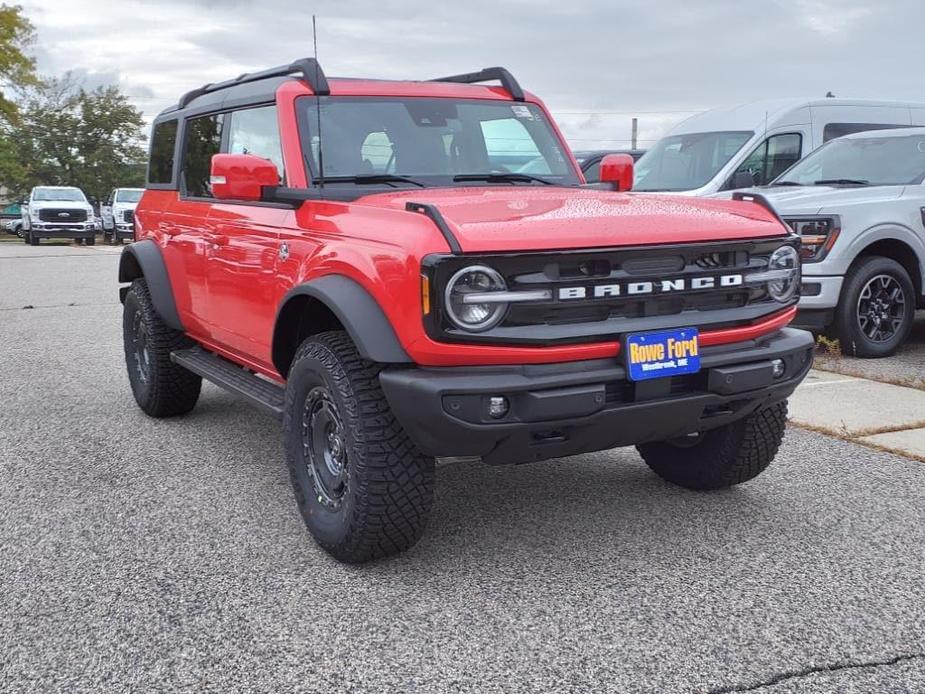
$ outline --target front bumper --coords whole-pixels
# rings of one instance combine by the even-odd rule
[[[96,231],[92,223],[84,224],[67,225],[53,224],[44,224],[40,227],[33,223],[30,230],[31,235],[36,238],[57,239],[61,238],[70,239],[79,239],[94,238]]]
[[[128,240],[132,240],[134,237],[134,228],[132,223],[116,223],[113,232],[117,239]]]
[[[811,368],[814,342],[810,333],[788,328],[765,337],[736,344],[702,348],[700,373],[634,383],[628,380],[621,358],[554,364],[507,366],[392,369],[381,372],[379,380],[396,417],[422,452],[435,457],[479,457],[491,464],[520,463],[673,438],[725,425],[748,415],[760,406],[787,398]],[[504,419],[491,419],[487,407],[489,396],[505,396],[511,407]],[[771,372],[771,359],[782,359],[786,366],[785,374],[776,380]]]
[[[804,274],[802,278],[801,296],[798,305],[799,311],[813,311],[821,309],[831,309],[837,306],[844,278],[843,276],[814,276]]]

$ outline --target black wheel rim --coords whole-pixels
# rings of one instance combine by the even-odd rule
[[[339,508],[347,492],[349,478],[344,427],[336,404],[327,388],[322,385],[312,388],[306,397],[303,410],[302,427],[303,449],[305,465],[313,486],[316,499],[321,504],[333,510]]]
[[[882,274],[873,277],[865,284],[860,293],[857,305],[857,315],[858,325],[863,335],[872,342],[879,343],[889,342],[898,334],[906,316],[906,300],[904,291],[898,280],[890,275]]]
[[[150,379],[151,363],[148,341],[148,335],[146,325],[140,312],[136,311],[134,314],[132,324],[132,342],[136,375],[141,383],[147,385]]]

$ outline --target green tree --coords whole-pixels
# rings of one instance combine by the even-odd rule
[[[90,198],[103,199],[114,186],[137,186],[143,184],[145,156],[142,115],[115,86],[109,86],[87,91],[68,74],[62,79],[47,79],[29,91],[21,103],[19,125],[10,130],[5,149],[0,138],[0,176],[15,197],[24,197],[34,185],[72,185],[80,187]],[[4,158],[4,149],[11,151],[12,155]]]
[[[32,24],[25,16],[21,7],[17,5],[0,4],[0,121],[15,123],[17,112],[16,102],[9,98],[9,94],[37,84],[38,80],[35,71],[35,60],[25,52],[34,40],[34,30]]]

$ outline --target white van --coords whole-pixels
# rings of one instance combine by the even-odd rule
[[[766,184],[807,154],[829,140],[851,133],[925,124],[925,103],[829,98],[820,99],[790,98],[760,101],[728,109],[715,109],[692,116],[677,125],[636,163],[634,190],[640,192],[669,192],[690,195],[703,195]]]

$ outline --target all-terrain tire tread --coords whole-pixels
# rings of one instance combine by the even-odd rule
[[[700,444],[689,448],[675,446],[662,442],[638,445],[637,449],[650,468],[667,481],[692,489],[716,489],[730,487],[755,478],[768,467],[778,452],[786,428],[787,402],[781,401],[757,410],[743,419],[716,430],[708,431]]]
[[[293,361],[293,371],[302,359],[314,359],[325,367],[339,390],[346,409],[343,414],[354,440],[350,447],[351,485],[354,485],[355,503],[344,541],[334,546],[320,543],[330,554],[343,561],[357,563],[393,555],[409,548],[419,540],[425,528],[433,500],[434,460],[421,454],[395,418],[379,384],[379,375],[383,365],[362,359],[348,334],[342,331],[330,331],[317,334],[305,341],[297,351]],[[307,524],[308,504],[298,480],[296,466],[302,463],[287,446],[287,461],[298,504]],[[283,428],[287,431],[301,423],[292,421],[294,411],[293,390],[287,389]]]
[[[145,279],[135,279],[125,300],[132,296],[142,314],[142,320],[147,323],[149,353],[151,357],[151,377],[146,392],[140,396],[133,381],[132,385],[139,405],[149,416],[160,418],[186,414],[194,408],[200,395],[202,378],[170,360],[170,352],[192,348],[195,343],[183,333],[167,326],[156,312]],[[129,349],[129,335],[126,331],[126,353]]]

